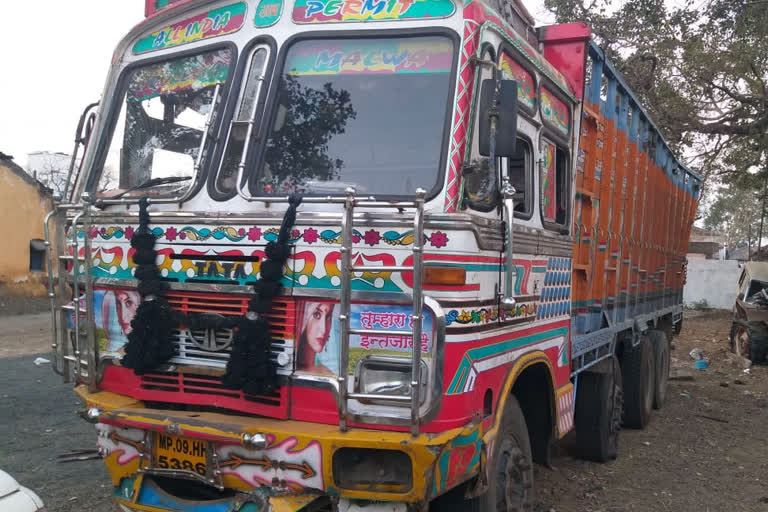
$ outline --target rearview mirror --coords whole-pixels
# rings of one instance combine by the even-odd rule
[[[495,137],[495,149],[494,153],[496,157],[508,157],[516,154],[517,144],[516,132],[517,128],[517,109],[518,89],[517,82],[513,80],[502,80],[484,79],[481,85],[479,129],[479,153],[483,156],[490,156],[491,137]],[[495,134],[491,133],[491,117],[492,109],[496,115]],[[495,89],[498,83],[498,90]]]

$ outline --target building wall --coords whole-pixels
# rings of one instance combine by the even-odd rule
[[[44,239],[43,228],[43,218],[53,207],[52,199],[46,189],[26,175],[21,168],[9,161],[0,160],[0,247],[0,294],[8,296],[20,296],[24,297],[45,296],[47,292],[47,274],[43,272],[30,272],[30,240],[35,239]]]
[[[741,272],[738,260],[715,260],[699,258],[689,258],[687,266],[687,277],[683,295],[683,301],[687,305],[705,300],[710,307],[722,309],[732,309],[738,292],[738,282]]]

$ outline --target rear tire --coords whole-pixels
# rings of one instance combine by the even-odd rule
[[[665,401],[670,365],[670,350],[668,338],[664,331],[654,330],[650,330],[647,334],[653,348],[654,362],[654,389],[653,408],[658,410],[662,408]]]
[[[599,462],[605,462],[616,459],[618,451],[618,441],[621,422],[623,397],[621,370],[617,357],[613,355],[609,361],[612,367],[611,371],[605,373],[589,372],[580,373],[578,380],[575,415],[575,422],[577,441],[580,457]]]
[[[623,425],[630,428],[644,429],[649,422],[654,398],[654,376],[653,349],[647,335],[642,335],[639,343],[636,347],[626,346],[623,355],[622,367],[624,398],[624,406]]]

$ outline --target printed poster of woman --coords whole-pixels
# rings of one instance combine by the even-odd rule
[[[131,322],[135,316],[141,299],[139,293],[134,290],[116,290],[96,289],[93,294],[95,331],[100,353],[120,356],[124,355],[124,346],[128,343],[127,336],[131,331]],[[80,296],[80,302],[81,314],[80,318],[81,322],[85,322],[87,318],[84,312],[86,308],[85,296]],[[68,328],[74,330],[74,311],[68,317]]]
[[[296,346],[296,370],[323,375],[338,374],[338,316],[336,312],[337,304],[330,301],[304,301],[303,305]]]
[[[126,336],[132,331],[131,322],[136,314],[141,299],[139,293],[134,290],[117,290],[105,292],[101,301],[101,327],[106,338],[102,344],[100,339],[100,349],[104,351],[123,354],[125,345],[128,341]],[[97,328],[99,323],[97,319]]]

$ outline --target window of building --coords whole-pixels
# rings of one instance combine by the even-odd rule
[[[567,229],[569,188],[568,154],[566,150],[549,140],[542,139],[541,149],[542,155],[540,177],[540,204],[542,220],[546,227],[560,231]]]
[[[30,241],[30,250],[29,248],[30,260],[29,267],[30,271],[36,271],[40,272],[45,271],[45,248],[44,241],[39,239],[34,239]]]

